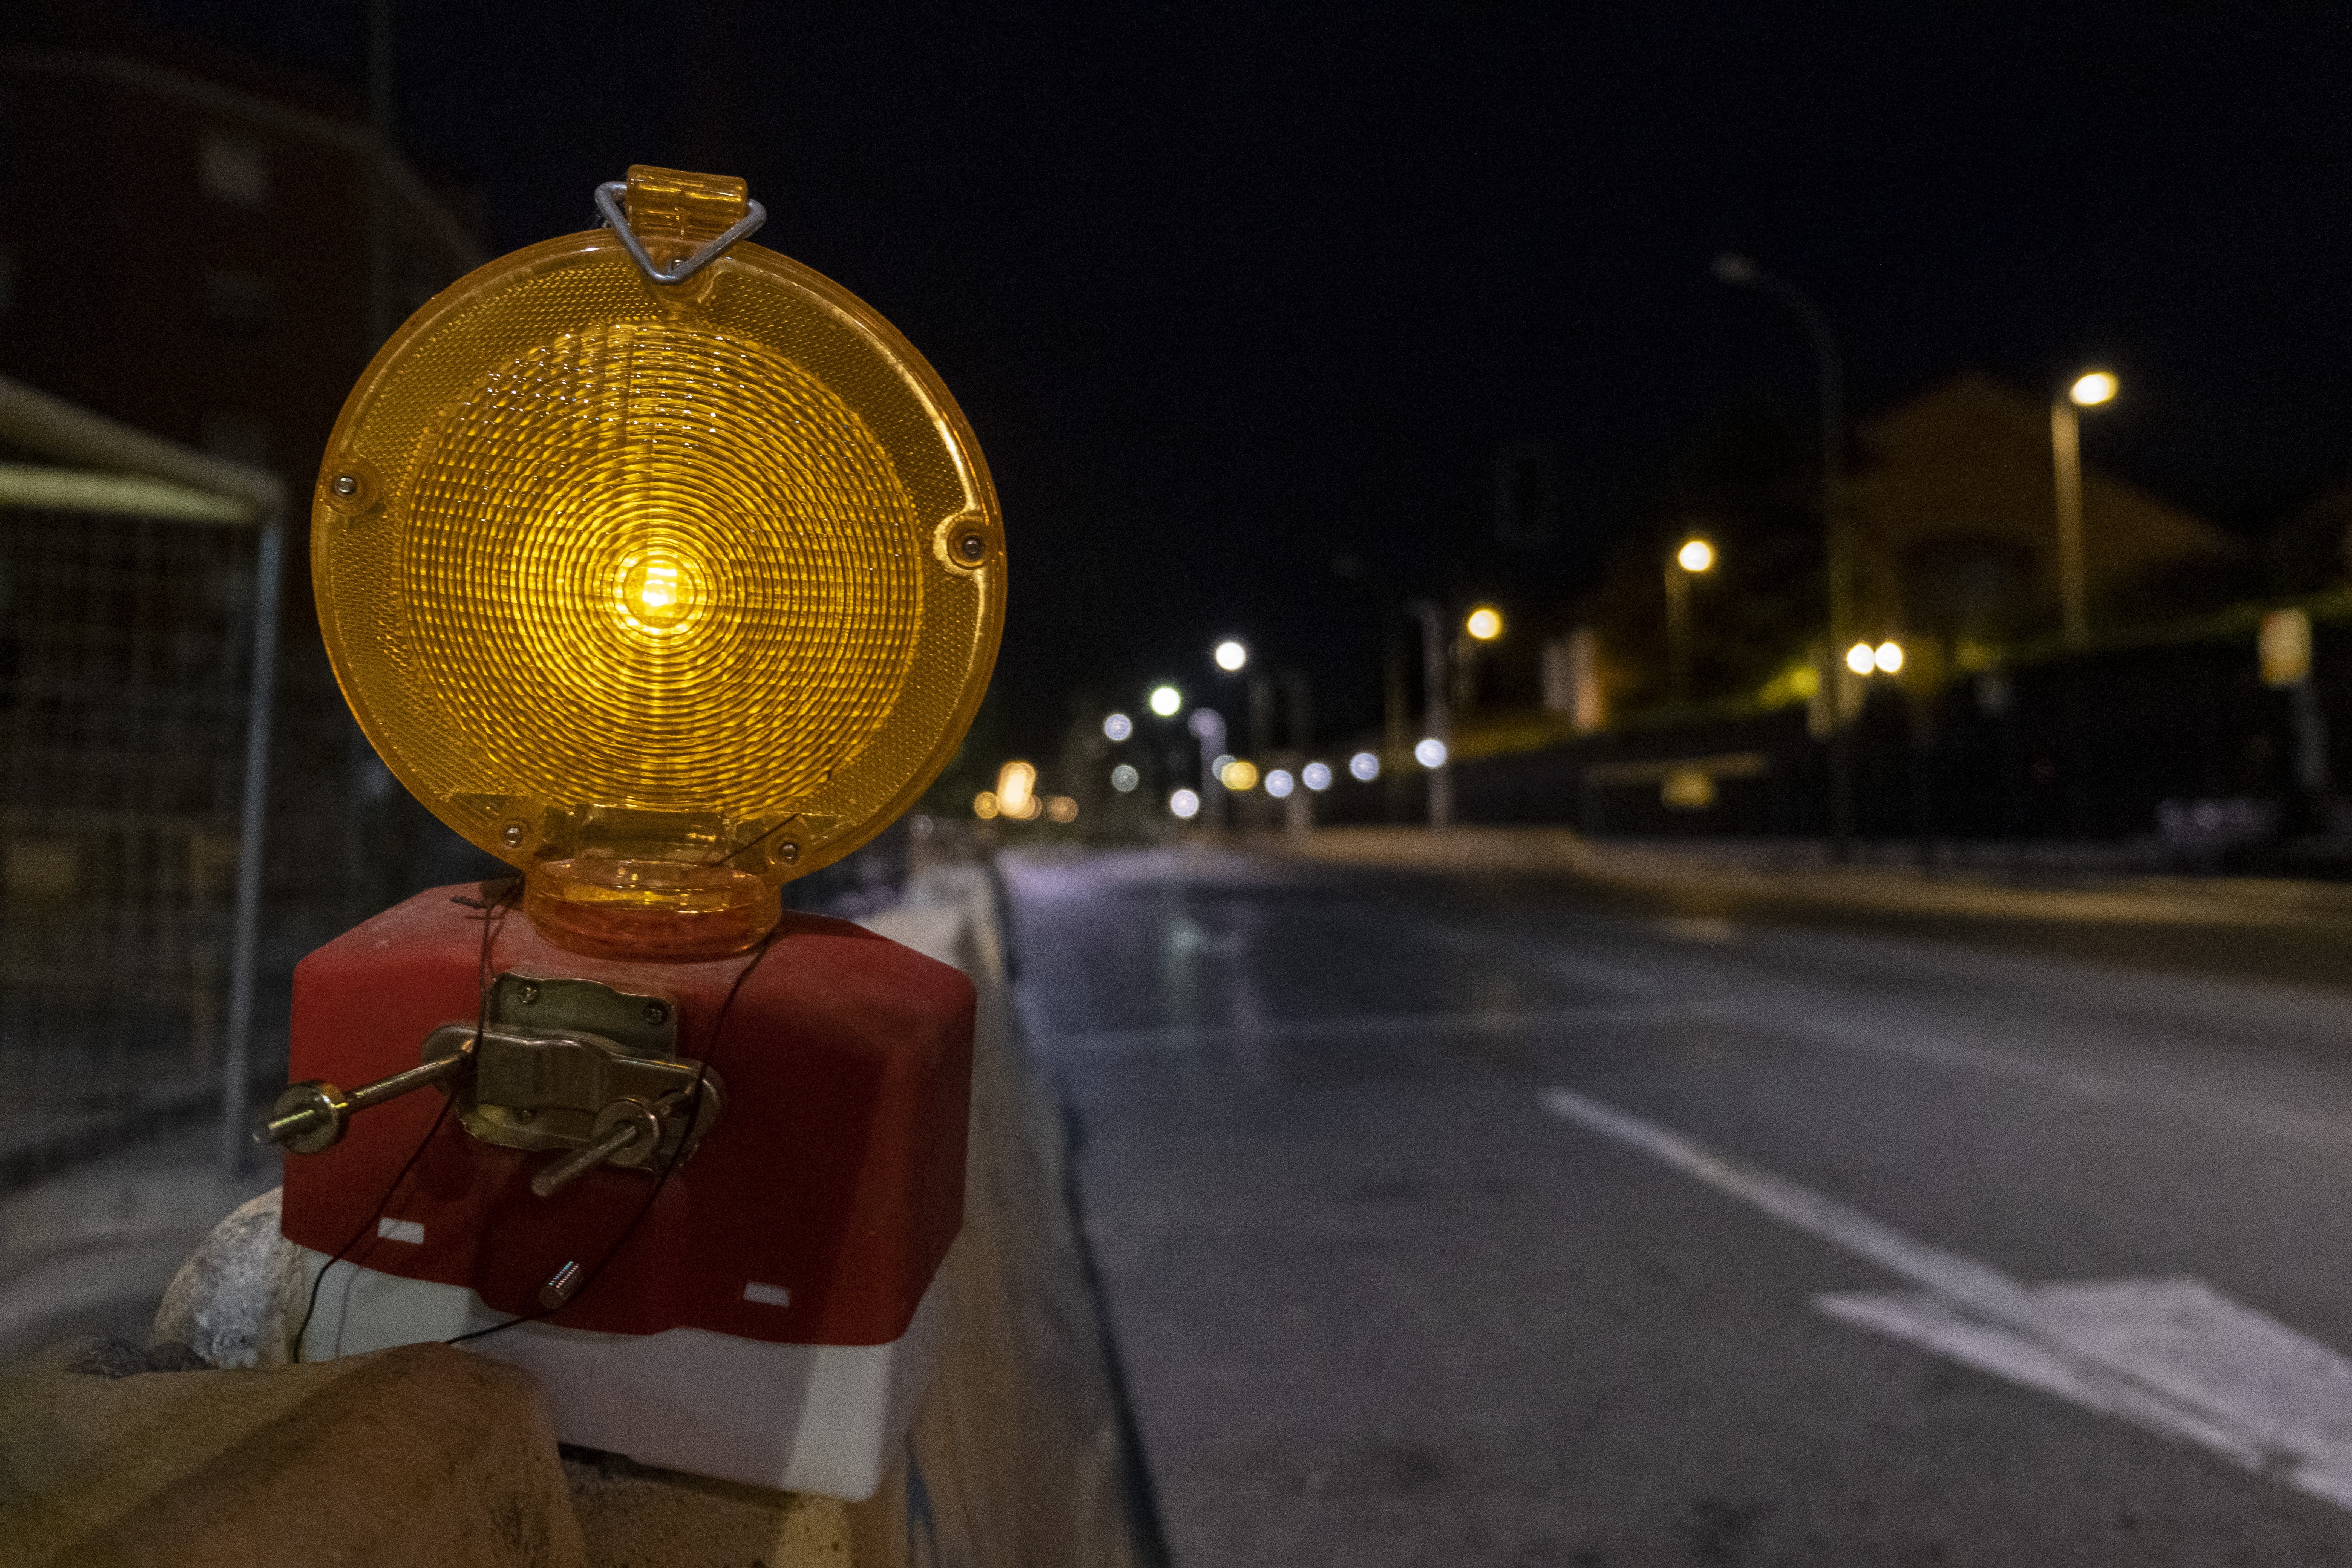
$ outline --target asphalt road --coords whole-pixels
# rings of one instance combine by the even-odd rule
[[[1036,1050],[1063,1082],[1082,1131],[1081,1189],[1169,1538],[1179,1564],[2352,1564],[2352,943],[2302,932],[2303,975],[2250,977],[2225,941],[2203,964],[2192,934],[2156,950],[2011,922],[1997,932],[1911,918],[1898,931],[1686,909],[1553,881],[1412,876],[1171,852],[1007,860],[1024,1005]]]

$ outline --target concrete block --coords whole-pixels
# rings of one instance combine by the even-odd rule
[[[323,1363],[236,1371],[142,1371],[153,1364],[186,1364],[187,1352],[167,1347],[154,1352],[102,1342],[61,1347],[0,1371],[0,1539],[11,1565],[163,1565],[218,1568],[298,1562],[382,1568],[586,1568],[584,1549],[547,1415],[530,1379],[511,1368],[441,1345],[415,1345]]]

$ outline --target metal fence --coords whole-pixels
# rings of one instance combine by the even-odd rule
[[[12,1091],[0,1109],[0,1180],[12,1179],[219,1103],[237,997],[237,904],[255,665],[258,530],[186,519],[0,507],[0,1065]]]

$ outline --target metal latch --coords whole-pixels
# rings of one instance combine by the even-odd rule
[[[457,1021],[436,1027],[423,1043],[424,1065],[346,1092],[324,1079],[291,1084],[255,1129],[254,1139],[308,1155],[332,1147],[343,1138],[351,1115],[428,1086],[443,1088],[467,1132],[482,1142],[521,1150],[563,1152],[532,1178],[533,1192],[547,1197],[598,1163],[659,1170],[688,1155],[716,1121],[723,1103],[723,1085],[708,1067],[675,1058],[676,1006],[666,995],[621,992],[593,981],[505,974],[494,981],[486,1026]]]

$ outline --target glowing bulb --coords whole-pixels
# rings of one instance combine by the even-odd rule
[[[1465,619],[1465,629],[1473,639],[1483,642],[1495,640],[1503,633],[1504,622],[1499,611],[1491,606],[1482,605],[1473,609]]]
[[[1318,761],[1307,763],[1301,771],[1300,780],[1309,791],[1319,793],[1328,788],[1332,781],[1332,772],[1328,765]]]
[[[1874,662],[1879,670],[1891,674],[1898,672],[1902,668],[1904,660],[1903,651],[1899,644],[1890,640],[1880,644],[1874,652]]]
[[[1276,769],[1265,774],[1265,786],[1267,794],[1277,800],[1286,798],[1294,792],[1296,782],[1292,774],[1286,770]]]
[[[1015,760],[1005,763],[1000,770],[996,794],[999,808],[1003,816],[1024,821],[1036,813],[1036,798],[1034,793],[1037,773],[1034,765],[1024,761]]]
[[[666,633],[681,629],[693,608],[689,585],[691,578],[698,574],[691,565],[669,555],[656,554],[631,558],[622,563],[618,598],[623,617],[640,632]]]
[[[1199,795],[1192,789],[1181,788],[1172,793],[1169,801],[1169,808],[1172,816],[1181,820],[1191,820],[1199,815],[1201,804]]]
[[[2093,406],[2109,402],[2116,396],[2119,386],[2118,379],[2111,373],[2104,371],[2093,371],[2081,375],[2071,386],[2069,394],[2071,400],[2079,406]]]
[[[1139,786],[1139,773],[1132,765],[1121,763],[1111,771],[1110,781],[1115,791],[1123,794],[1131,792]]]
[[[1676,560],[1681,568],[1691,574],[1701,574],[1710,570],[1715,562],[1715,552],[1710,542],[1703,539],[1694,538],[1683,543],[1677,552]]]
[[[1180,690],[1172,686],[1164,684],[1153,688],[1149,695],[1148,701],[1150,710],[1156,715],[1162,718],[1173,717],[1181,708],[1182,699]]]
[[[1226,639],[1217,644],[1213,651],[1214,660],[1219,668],[1229,672],[1237,672],[1247,663],[1248,654],[1245,646],[1237,639]]]
[[[1433,770],[1445,764],[1449,753],[1445,742],[1434,737],[1427,737],[1419,742],[1413,749],[1414,759],[1426,769]]]
[[[1352,754],[1348,765],[1350,775],[1360,782],[1368,783],[1377,780],[1381,771],[1381,758],[1370,750]]]
[[[1860,642],[1850,648],[1845,658],[1845,661],[1849,668],[1857,675],[1869,675],[1875,667],[1875,652],[1872,646],[1865,642]]]
[[[1255,787],[1260,774],[1255,765],[1246,760],[1228,760],[1218,768],[1216,775],[1220,784],[1228,790],[1236,793],[1243,793]]]
[[[983,820],[993,819],[999,815],[999,799],[993,792],[984,790],[977,793],[973,801],[973,811],[975,816]]]
[[[1060,795],[1046,797],[1045,804],[1045,814],[1050,820],[1057,824],[1066,824],[1075,821],[1079,813],[1078,804],[1073,797]]]

